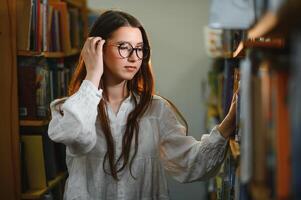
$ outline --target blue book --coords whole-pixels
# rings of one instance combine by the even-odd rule
[[[300,190],[301,186],[301,159],[300,155],[301,149],[301,126],[300,122],[301,118],[301,91],[300,87],[301,81],[301,69],[300,67],[301,63],[300,59],[301,53],[301,37],[299,32],[294,40],[293,49],[294,54],[292,57],[293,68],[292,69],[290,85],[289,104],[290,108],[291,128],[292,134],[291,139],[292,149],[292,185],[293,199],[298,200],[296,199],[301,199],[301,194]]]

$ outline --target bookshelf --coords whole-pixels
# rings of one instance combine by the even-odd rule
[[[50,177],[46,172],[46,186],[39,189],[24,188],[22,183],[24,171],[22,147],[21,142],[26,137],[47,135],[47,128],[50,120],[49,113],[37,116],[19,116],[20,111],[19,106],[24,103],[24,99],[20,98],[20,84],[29,82],[21,82],[20,78],[20,63],[24,60],[40,61],[29,64],[34,67],[38,67],[39,62],[43,61],[51,73],[58,73],[65,74],[64,85],[66,85],[70,79],[67,74],[71,74],[80,54],[80,50],[83,42],[88,32],[88,12],[86,0],[12,0],[10,1],[1,1],[0,5],[3,10],[3,14],[0,20],[0,56],[2,65],[0,76],[0,92],[4,94],[0,106],[0,111],[5,114],[0,117],[1,140],[0,161],[1,162],[0,171],[1,180],[0,191],[1,199],[11,200],[28,199],[42,199],[45,194],[56,189],[60,190],[60,198],[52,197],[55,199],[61,199],[63,190],[64,181],[68,175],[66,169],[62,170],[62,166],[58,166],[58,172]],[[66,95],[67,85],[62,88],[58,96],[51,93],[51,99],[47,100],[46,110],[49,109],[49,103],[53,98]],[[58,148],[57,144],[53,144],[55,152],[63,149]],[[57,71],[51,72],[54,67],[58,67]],[[23,91],[30,93],[30,87]],[[71,21],[65,21],[68,17]],[[59,87],[56,83],[54,88]],[[58,92],[56,88],[53,92]],[[53,84],[52,81],[47,84]],[[65,29],[68,25],[69,29]]]
[[[300,123],[301,116],[300,111],[301,93],[299,89],[301,74],[300,67],[301,39],[300,20],[300,13],[301,5],[300,1],[293,0],[283,4],[277,13],[266,12],[258,22],[247,31],[249,39],[242,39],[237,48],[233,50],[231,58],[227,57],[221,57],[214,63],[209,75],[210,94],[208,104],[208,117],[209,125],[223,118],[225,104],[227,97],[232,95],[235,85],[235,69],[239,69],[240,83],[240,94],[238,100],[237,117],[238,115],[237,127],[229,141],[229,150],[219,173],[210,183],[210,199],[242,199],[246,200],[251,199],[259,200],[264,199],[300,199],[301,174],[300,170],[301,164],[299,155],[301,148],[300,132],[301,128]],[[230,64],[234,60],[239,61],[235,64]],[[230,78],[231,84],[227,83]]]
[[[0,193],[2,199],[12,200],[13,199],[20,199],[20,174],[19,147],[18,143],[19,139],[18,114],[17,82],[16,53],[17,50],[16,45],[16,22],[12,16],[16,15],[16,0],[10,1],[1,1],[0,4],[1,9],[0,28],[0,43],[1,41],[0,50],[1,67],[0,80],[0,91],[2,95],[0,106],[0,111],[5,114],[0,115],[0,145],[0,164],[1,162],[0,171],[1,180],[0,185],[1,188]]]

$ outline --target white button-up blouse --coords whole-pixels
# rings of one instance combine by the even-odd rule
[[[199,142],[192,137],[185,135],[185,128],[177,119],[173,110],[167,101],[157,96],[154,96],[150,107],[139,122],[139,142],[137,154],[132,165],[133,179],[128,167],[118,173],[119,181],[114,180],[111,176],[104,172],[103,167],[104,156],[106,152],[106,141],[97,117],[98,111],[97,107],[102,97],[102,90],[98,90],[90,81],[84,80],[76,93],[68,98],[61,106],[63,117],[55,106],[56,100],[51,103],[52,120],[50,121],[48,133],[51,139],[66,145],[66,159],[69,175],[65,187],[64,200],[71,200],[146,200],[169,199],[167,183],[165,175],[165,171],[180,182],[190,182],[200,180],[205,180],[216,173],[224,157],[227,147],[227,140],[219,133],[217,129],[213,128],[210,134],[205,134]],[[116,157],[120,155],[122,147],[122,139],[126,126],[127,116],[135,106],[131,96],[123,101],[116,115],[108,105],[106,108],[115,145]]]

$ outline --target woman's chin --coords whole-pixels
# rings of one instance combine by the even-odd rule
[[[122,78],[125,80],[132,80],[134,78],[135,74],[136,73],[129,73],[127,74],[123,74]]]

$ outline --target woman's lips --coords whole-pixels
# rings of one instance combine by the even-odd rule
[[[128,71],[133,72],[131,71],[136,71],[137,67],[133,66],[125,66],[125,69]]]

